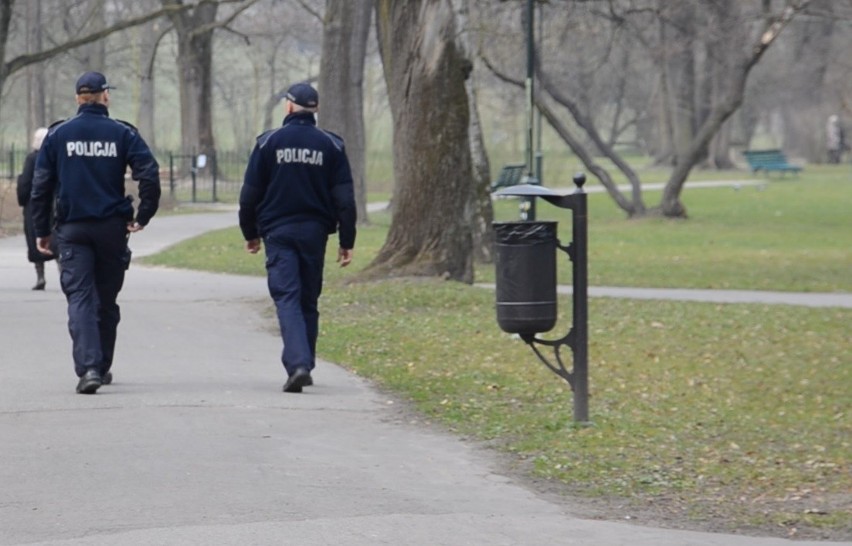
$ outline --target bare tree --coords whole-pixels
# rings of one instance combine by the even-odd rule
[[[852,104],[848,104],[844,112],[843,91],[849,92],[852,67],[849,63],[849,37],[852,33],[852,3],[829,0],[813,0],[807,14],[785,32],[785,38],[769,51],[750,79],[744,107],[752,111],[754,123],[762,123],[761,129],[771,125],[773,140],[789,154],[815,162],[825,161],[824,130],[826,119],[830,114],[852,115]],[[779,75],[795,73],[795,78],[785,78],[783,86],[778,84]],[[796,71],[789,71],[789,66],[796,66]]]
[[[45,49],[34,52],[26,52],[7,60],[8,42],[11,35],[11,25],[14,13],[13,6],[15,0],[0,0],[0,64],[0,89],[10,76],[25,68],[52,58],[81,46],[101,40],[116,32],[137,26],[165,15],[177,12],[187,8],[187,6],[168,6],[152,11],[140,16],[119,20],[101,29],[79,37],[70,38]]]
[[[215,85],[222,99],[234,107],[228,109],[234,129],[232,133],[238,142],[248,145],[259,132],[265,131],[280,123],[282,114],[281,101],[288,86],[298,80],[315,81],[316,76],[314,68],[321,54],[322,17],[311,9],[293,5],[292,0],[285,2],[280,0],[271,4],[275,9],[259,5],[254,9],[247,10],[229,28],[230,32],[217,34],[218,65],[228,64],[229,70],[216,72]],[[228,102],[228,96],[239,96],[237,103]],[[247,92],[246,81],[252,82]],[[234,58],[243,61],[235,65]]]
[[[688,145],[678,155],[674,169],[665,186],[659,207],[664,216],[673,217],[686,217],[686,209],[679,198],[689,173],[706,150],[708,145],[723,123],[737,110],[744,100],[746,83],[750,72],[759,61],[766,51],[776,40],[781,32],[799,12],[806,8],[810,2],[803,0],[799,2],[791,2],[778,14],[768,13],[769,2],[764,2],[766,12],[758,36],[752,42],[749,48],[735,59],[726,75],[726,85],[722,88],[719,100],[713,104],[707,117],[691,138]],[[736,25],[737,20],[733,18],[733,4],[731,10],[725,13],[726,19],[722,24]]]
[[[786,26],[809,5],[810,0],[789,0],[780,12],[771,12],[771,2],[761,1],[762,12],[748,13],[747,8],[756,4],[723,0],[708,2],[667,2],[656,0],[623,2],[613,0],[600,9],[601,4],[569,3],[579,7],[569,15],[590,16],[610,23],[612,30],[604,47],[588,61],[580,58],[572,67],[563,62],[541,62],[537,68],[542,93],[537,98],[539,107],[552,126],[603,185],[618,205],[630,216],[657,213],[670,217],[686,217],[686,211],[679,197],[689,172],[707,156],[709,145],[724,123],[742,104],[749,74]],[[655,125],[658,144],[654,147],[659,157],[670,156],[673,169],[658,206],[648,209],[643,205],[639,178],[596,128],[603,118],[589,109],[589,82],[595,83],[596,74],[578,78],[576,73],[585,74],[584,66],[593,65],[596,72],[603,72],[615,44],[622,38],[645,49],[656,71],[656,86],[646,84],[646,102],[658,101],[660,114]],[[625,196],[594,158],[595,152],[604,154],[630,181],[631,197]],[[576,136],[552,104],[568,113],[573,124],[582,131],[582,137]],[[520,79],[510,77],[507,70],[495,68],[495,72],[505,80],[518,84]],[[705,71],[696,69],[702,55]],[[712,49],[720,44],[727,46],[722,52]],[[699,72],[709,74],[705,79],[699,78]],[[556,20],[559,12],[550,10]]]
[[[163,6],[174,8],[182,7],[189,9],[173,10],[168,14],[177,33],[178,49],[177,57],[181,112],[181,142],[183,150],[207,154],[215,151],[212,108],[212,73],[213,33],[218,28],[226,27],[242,12],[257,2],[257,0],[237,0],[203,1],[187,7],[182,0],[161,0]],[[221,20],[217,19],[218,6],[229,3],[239,4],[237,8]]]
[[[405,2],[378,0],[376,14],[379,41],[393,122],[393,150],[395,179],[393,217],[386,242],[369,269],[373,274],[439,276],[470,283],[473,279],[472,238],[471,227],[475,210],[469,137],[469,105],[465,84],[472,65],[455,40],[459,30],[457,19],[458,6],[449,0],[420,0]]]
[[[323,28],[323,41],[319,80],[319,89],[321,93],[321,105],[319,116],[323,127],[340,134],[345,142],[353,178],[359,223],[368,223],[367,208],[365,154],[366,149],[363,107],[363,92],[364,66],[374,0],[327,0]]]

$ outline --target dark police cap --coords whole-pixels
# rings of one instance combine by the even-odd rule
[[[114,87],[109,85],[104,75],[98,72],[94,72],[90,71],[85,73],[78,78],[75,89],[77,94],[90,93],[98,93],[108,89],[114,89]]]
[[[288,90],[286,96],[287,99],[297,105],[308,108],[314,108],[318,106],[318,93],[312,86],[304,82],[293,84]]]

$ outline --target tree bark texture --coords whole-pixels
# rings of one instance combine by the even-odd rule
[[[469,133],[472,164],[473,182],[475,190],[475,199],[474,203],[476,210],[472,227],[474,259],[480,263],[493,263],[494,232],[492,226],[494,217],[491,193],[491,185],[490,164],[485,145],[483,132],[477,105],[477,96],[472,77],[467,82],[470,116],[470,129]]]
[[[372,274],[395,276],[438,276],[469,283],[473,280],[473,248],[474,188],[469,135],[470,112],[465,83],[472,67],[456,40],[458,28],[454,6],[450,0],[414,0],[406,2],[377,0],[377,22],[379,43],[393,121],[394,192],[393,218],[385,244],[370,267]]]
[[[177,34],[178,50],[177,57],[181,112],[181,143],[184,153],[211,153],[215,147],[212,126],[212,39],[218,4],[214,2],[200,3],[191,10],[171,14],[170,18]],[[182,2],[171,0],[163,0],[163,6]]]
[[[139,132],[152,148],[156,148],[156,135],[154,118],[155,110],[155,85],[154,66],[159,42],[164,34],[161,29],[162,23],[155,21],[140,27],[139,31],[140,35],[138,60],[140,69],[140,84],[139,105],[136,122]]]
[[[492,225],[494,218],[491,190],[491,180],[490,163],[485,144],[485,138],[479,113],[475,68],[465,82],[469,104],[469,113],[470,121],[469,132],[474,191],[474,205],[475,209],[472,227],[474,261],[481,263],[493,263],[494,231]],[[470,0],[465,0],[460,6],[459,20],[463,30],[458,36],[470,59],[471,45]]]
[[[106,72],[106,43],[103,39],[90,43],[82,47],[81,66],[82,71],[93,71]],[[90,9],[92,14],[88,19],[87,27],[90,31],[97,32],[101,31],[107,27],[105,16],[106,11],[104,0],[97,0]]]
[[[4,83],[6,79],[12,72],[8,65],[5,61],[8,41],[9,40],[11,19],[13,14],[14,0],[0,0],[0,61],[4,61],[0,69],[0,89]]]
[[[29,142],[35,129],[47,125],[46,97],[45,95],[46,83],[43,63],[27,67],[27,88],[29,108],[29,114],[27,118],[27,141]],[[42,9],[41,0],[32,0],[26,4],[27,22],[27,52],[39,51],[43,48],[42,15]]]
[[[339,134],[344,140],[353,178],[359,224],[368,222],[366,187],[366,142],[363,109],[363,89],[364,71],[367,43],[373,10],[373,0],[327,0],[323,29],[323,40],[318,89],[320,94],[319,123],[322,127]]]
[[[663,51],[667,52],[664,62],[667,75],[668,95],[670,102],[666,105],[670,111],[675,157],[680,158],[687,150],[688,144],[694,132],[696,114],[695,110],[696,92],[694,49],[694,30],[695,12],[690,2],[667,3],[668,11],[667,23],[664,23],[666,39],[663,43]]]

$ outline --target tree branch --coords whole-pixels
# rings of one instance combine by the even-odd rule
[[[109,27],[82,37],[58,45],[49,49],[34,53],[21,55],[2,65],[2,77],[4,78],[25,67],[53,57],[58,54],[101,39],[113,33],[140,25],[164,15],[184,11],[195,6],[193,5],[171,5],[142,16],[117,23]]]
[[[146,77],[151,78],[153,77],[154,68],[156,56],[156,53],[159,47],[160,43],[165,36],[175,28],[171,26],[162,31],[156,39],[154,43],[152,55],[151,56],[145,73]]]
[[[245,4],[241,6],[232,13],[226,18],[220,21],[216,21],[198,27],[192,30],[190,34],[190,39],[215,29],[225,27],[235,20],[240,14],[259,1],[257,0],[248,0]],[[226,0],[227,2],[240,1],[244,1],[242,0]]]
[[[324,19],[323,15],[315,10],[307,4],[302,0],[293,0],[298,4],[306,11],[314,17],[321,23],[324,24]]]
[[[645,210],[641,200],[641,193],[634,195],[635,202],[631,203],[618,188],[604,168],[597,164],[593,157],[543,100],[541,91],[537,85],[534,89],[534,100],[536,106],[554,130],[591,173],[599,180],[613,199],[628,215],[632,216]],[[496,68],[485,55],[480,52],[480,57],[485,65],[498,79],[523,89],[525,83],[519,79],[515,79]],[[633,184],[634,191],[639,191],[638,184]],[[556,101],[561,103],[557,98]]]

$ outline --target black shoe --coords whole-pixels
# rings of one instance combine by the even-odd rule
[[[302,388],[307,385],[310,380],[311,382],[310,372],[305,368],[298,368],[289,378],[282,388],[283,392],[297,393],[302,392]]]
[[[82,394],[94,394],[102,385],[102,378],[99,372],[94,369],[88,369],[80,379],[76,388],[76,392]]]
[[[109,385],[112,383],[113,379],[113,374],[109,371],[102,375],[102,385]]]
[[[39,280],[32,288],[32,290],[36,291],[40,291],[45,289],[46,283],[44,280]]]
[[[309,374],[303,384],[304,387],[311,386],[313,386],[314,383],[313,382],[312,377],[309,372]]]

